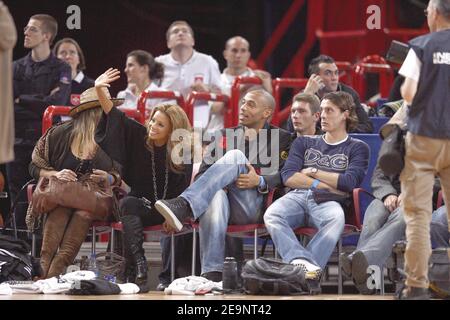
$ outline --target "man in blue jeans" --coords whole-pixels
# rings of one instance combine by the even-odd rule
[[[366,269],[371,265],[377,265],[382,269],[392,252],[393,245],[400,240],[405,239],[405,231],[406,225],[401,208],[402,194],[401,195],[399,175],[392,176],[388,176],[384,174],[379,165],[377,165],[372,176],[372,190],[375,198],[366,209],[362,231],[355,251],[349,254],[343,252],[339,258],[345,275],[351,278],[361,294],[375,294],[375,289],[367,288],[367,280],[369,276]],[[431,237],[434,246],[444,246],[442,239],[445,239],[446,235],[444,231],[447,227],[447,223],[442,222],[447,220],[447,214],[445,206],[433,211],[431,226]]]
[[[324,135],[315,137],[299,137],[293,143],[287,160],[281,172],[283,183],[293,190],[272,204],[267,210],[264,216],[266,226],[278,251],[284,262],[300,266],[304,270],[306,280],[319,280],[323,269],[326,265],[333,250],[342,234],[345,222],[344,210],[341,205],[342,200],[350,198],[351,191],[360,185],[367,171],[369,158],[369,146],[362,141],[349,137],[348,133],[357,122],[354,109],[354,103],[352,97],[346,92],[333,92],[325,95],[321,103],[321,125]],[[301,245],[292,229],[305,226],[317,228],[317,232],[305,248]]]
[[[189,218],[199,219],[200,248],[202,275],[212,281],[221,281],[225,251],[225,238],[228,224],[245,224],[262,222],[263,207],[265,194],[271,189],[281,184],[281,179],[279,171],[287,157],[292,138],[290,133],[268,124],[275,106],[275,101],[271,94],[263,90],[255,90],[247,93],[242,100],[239,115],[240,126],[219,131],[213,143],[209,145],[194,183],[177,198],[169,200],[160,200],[155,203],[155,207],[164,217],[169,225],[177,230],[181,230],[183,221]]]

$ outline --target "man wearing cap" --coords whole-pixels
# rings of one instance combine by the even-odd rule
[[[11,198],[15,198],[24,184],[32,178],[28,173],[28,166],[31,160],[31,154],[36,142],[42,134],[42,119],[45,109],[50,105],[66,105],[69,99],[71,83],[71,70],[69,65],[59,59],[51,52],[50,47],[57,33],[57,21],[49,15],[39,14],[31,17],[27,25],[24,29],[24,47],[32,50],[28,55],[14,62],[13,71],[14,110],[15,120],[15,138],[14,151],[16,156],[15,161],[7,165],[7,172]],[[27,203],[24,192],[20,197],[21,203],[17,204],[16,221],[19,228],[25,225],[24,221]]]

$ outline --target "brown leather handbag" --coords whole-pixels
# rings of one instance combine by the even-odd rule
[[[115,202],[113,190],[107,181],[97,182],[91,179],[88,174],[84,174],[78,181],[66,181],[60,180],[53,176],[49,178],[45,177],[40,178],[33,194],[32,201],[33,211],[38,214],[46,213],[52,210],[58,206],[77,209],[86,211],[90,213],[93,220],[106,220],[115,207]]]

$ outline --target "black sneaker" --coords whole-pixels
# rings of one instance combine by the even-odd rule
[[[167,200],[159,200],[155,203],[155,207],[160,214],[164,217],[168,224],[177,230],[178,232],[182,230],[183,226],[183,222],[192,216],[192,212],[190,208],[189,204],[183,197],[178,197],[173,199]]]
[[[156,291],[163,291],[171,284],[167,283],[159,283],[157,287],[156,286]]]
[[[361,294],[366,295],[371,295],[375,293],[375,289],[368,288],[367,283],[367,279],[369,278],[369,274],[367,273],[368,263],[366,258],[362,251],[357,251],[353,254],[352,261],[352,276],[354,284]]]
[[[352,261],[347,253],[341,253],[339,257],[339,261],[343,272],[346,277],[351,278],[352,274]]]

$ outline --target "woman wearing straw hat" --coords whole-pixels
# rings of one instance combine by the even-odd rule
[[[29,169],[32,177],[37,180],[41,177],[49,177],[53,176],[64,181],[77,181],[77,177],[92,170],[91,178],[95,181],[108,180],[111,185],[121,185],[120,173],[120,166],[100,148],[94,140],[95,130],[102,113],[95,88],[91,88],[82,93],[79,105],[71,109],[69,115],[73,118],[66,122],[53,126],[40,138],[34,149]],[[85,239],[92,221],[96,214],[73,208],[59,207],[47,213],[43,230],[43,239],[40,263],[43,270],[42,278],[49,278],[63,273],[66,267],[72,263]],[[111,102],[117,106],[122,103],[122,99],[116,99]],[[26,220],[31,220],[29,214]]]
[[[104,114],[97,127],[96,140],[101,147],[115,160],[123,166],[123,179],[131,188],[129,195],[120,201],[120,209],[122,217],[124,244],[127,256],[129,278],[141,287],[141,292],[148,291],[147,264],[143,248],[143,227],[153,225],[162,224],[164,220],[152,205],[159,199],[168,199],[182,193],[190,183],[192,171],[191,148],[191,134],[192,130],[187,115],[179,106],[171,104],[158,105],[153,109],[149,119],[144,126],[126,117],[124,113],[114,107],[113,101],[105,94],[105,90],[111,83],[119,78],[120,72],[116,69],[109,69],[96,79],[95,86]],[[177,139],[171,134],[176,132]]]

